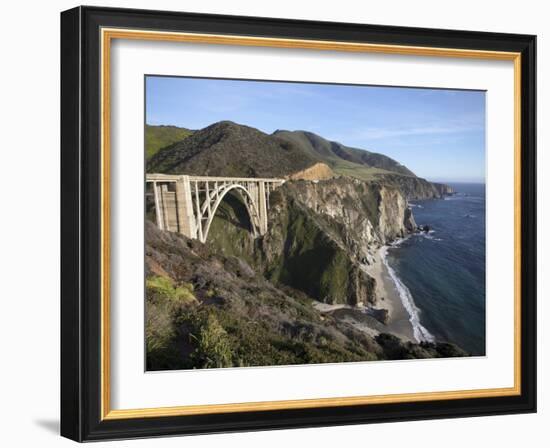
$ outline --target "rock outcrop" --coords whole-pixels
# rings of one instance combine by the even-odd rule
[[[435,183],[430,182],[425,179],[414,176],[403,176],[392,174],[381,174],[376,176],[376,178],[379,182],[396,187],[403,193],[407,200],[418,199],[432,199],[441,198],[446,195],[453,193],[453,189],[449,186],[445,184]]]
[[[347,234],[347,238],[340,238],[347,247],[351,241],[357,242],[363,253],[358,252],[358,259],[366,252],[368,247],[372,245],[381,245],[398,237],[402,237],[416,228],[413,216],[407,205],[407,201],[399,189],[375,182],[366,182],[355,179],[341,177],[339,178],[316,182],[299,181],[287,183],[282,190],[287,192],[297,201],[322,218],[330,218],[342,232]]]
[[[445,196],[455,194],[455,190],[450,186],[446,184],[433,182],[432,184],[437,190],[440,194],[441,196]]]
[[[288,179],[293,180],[309,180],[313,181],[324,180],[336,177],[336,175],[329,166],[324,163],[319,162],[303,170],[299,171],[287,176]]]

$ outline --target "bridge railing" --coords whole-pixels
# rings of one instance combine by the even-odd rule
[[[146,176],[146,182],[175,182],[185,176],[191,181],[206,182],[219,182],[223,181],[230,182],[258,182],[283,183],[287,180],[280,178],[256,178],[234,177],[210,176],[177,175],[176,174],[148,173]]]

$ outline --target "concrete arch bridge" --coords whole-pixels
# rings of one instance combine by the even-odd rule
[[[177,232],[191,238],[206,242],[211,223],[220,204],[228,193],[232,191],[238,193],[245,205],[249,215],[253,233],[255,237],[266,234],[268,223],[269,196],[272,191],[284,183],[285,179],[265,178],[243,178],[153,174],[146,174],[146,180],[147,186],[146,193],[153,196],[157,226],[161,229]]]

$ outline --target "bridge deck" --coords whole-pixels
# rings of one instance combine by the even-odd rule
[[[226,177],[204,176],[188,176],[189,181],[212,182],[224,182],[222,181],[231,182],[285,182],[285,179],[279,178],[256,178]],[[155,174],[146,174],[146,182],[175,182],[181,179],[182,175],[178,175],[154,173]]]

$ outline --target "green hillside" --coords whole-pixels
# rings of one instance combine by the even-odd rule
[[[217,176],[248,177],[282,177],[313,165],[318,160],[306,153],[298,146],[282,141],[251,127],[241,125],[228,121],[223,121],[211,125],[195,132],[191,136],[168,147],[163,148],[147,161],[147,172],[155,172],[175,174],[187,174]]]
[[[272,135],[277,139],[298,145],[302,150],[318,160],[327,164],[338,174],[354,177],[364,180],[370,180],[375,176],[385,174],[397,174],[407,176],[415,177],[414,173],[398,162],[384,155],[354,148],[347,147],[337,142],[327,140],[320,136],[310,132],[302,131],[286,131],[278,130]]]
[[[184,139],[193,133],[191,130],[174,126],[163,126],[145,125],[145,140],[146,158],[148,160],[161,149]]]

